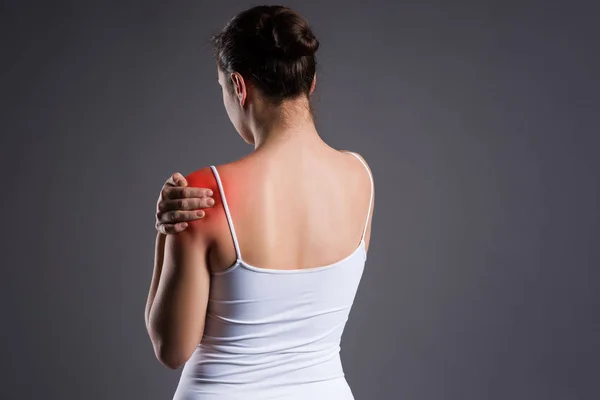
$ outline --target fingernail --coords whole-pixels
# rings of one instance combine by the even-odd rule
[[[183,223],[180,225],[184,228],[187,228],[188,226],[188,224],[184,222],[185,223]]]
[[[213,194],[212,190],[207,190],[207,194],[208,196],[212,196]]]
[[[203,211],[198,211],[196,214],[198,217],[203,218],[205,214]]]
[[[210,206],[214,205],[215,202],[214,199],[211,198],[207,200],[207,204]]]

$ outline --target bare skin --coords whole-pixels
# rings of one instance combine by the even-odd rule
[[[357,249],[365,226],[369,203],[371,183],[366,169],[355,156],[328,147],[298,152],[299,143],[295,150],[251,155],[232,163],[217,166],[226,191],[227,200],[233,220],[243,261],[255,267],[270,269],[306,269],[328,265],[344,259]],[[208,259],[211,272],[218,272],[226,269],[236,262],[237,256],[220,198],[216,197],[217,207],[210,211],[206,226],[210,226],[213,246]],[[372,207],[365,236],[365,251],[370,246]]]

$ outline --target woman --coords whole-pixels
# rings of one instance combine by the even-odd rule
[[[340,340],[363,272],[370,236],[374,202],[374,186],[370,169],[359,154],[330,148],[320,137],[314,125],[309,99],[316,85],[315,53],[319,45],[306,20],[291,9],[279,6],[257,6],[235,16],[213,40],[217,64],[217,73],[226,112],[240,136],[255,150],[238,161],[200,169],[185,177],[174,175],[161,193],[158,210],[155,268],[146,310],[146,324],[157,358],[170,369],[184,366],[174,399],[242,399],[354,399],[340,363]]]

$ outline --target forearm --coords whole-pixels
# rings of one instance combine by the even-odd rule
[[[150,313],[159,284],[161,275],[164,257],[164,252],[166,236],[158,231],[155,243],[155,248],[154,267],[152,279],[148,296],[145,311],[145,318],[146,326],[148,329],[149,323],[149,319]]]

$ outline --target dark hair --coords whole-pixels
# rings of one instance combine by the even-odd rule
[[[256,6],[240,13],[231,19],[221,32],[211,37],[212,44],[218,67],[226,74],[235,71],[254,83],[266,98],[274,104],[279,105],[284,100],[304,94],[308,96],[316,69],[315,53],[319,47],[319,43],[309,26],[307,20],[290,8],[282,6]],[[229,90],[234,90],[230,79],[228,79]]]

